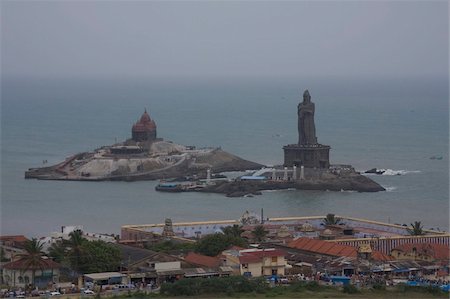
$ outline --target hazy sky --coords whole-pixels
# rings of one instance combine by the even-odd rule
[[[215,2],[95,1],[1,1],[1,71],[4,76],[78,77],[83,76],[301,76],[447,76],[449,46],[448,1],[357,1],[308,2],[304,1],[281,2],[277,1]]]

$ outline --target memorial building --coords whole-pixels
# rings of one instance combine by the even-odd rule
[[[132,140],[139,142],[152,141],[156,140],[157,133],[156,128],[156,123],[150,117],[146,110],[145,110],[139,121],[135,123],[132,127]]]

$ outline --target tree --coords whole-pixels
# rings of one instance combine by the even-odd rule
[[[18,255],[19,259],[23,261],[25,266],[25,270],[32,270],[32,274],[31,283],[34,287],[35,281],[35,273],[37,269],[41,270],[45,267],[47,263],[43,258],[44,257],[43,246],[36,238],[34,238],[25,242],[24,247],[25,252]]]
[[[421,225],[421,221],[415,221],[415,222],[410,224],[410,228],[407,228],[407,230],[410,235],[423,235],[425,234],[423,230],[423,226]]]
[[[268,233],[268,231],[266,231],[263,225],[257,225],[252,232],[253,235],[256,241],[260,242],[264,241]]]
[[[88,241],[87,239],[83,238],[82,231],[78,230],[69,233],[69,240],[63,240],[52,245],[49,250],[49,255],[57,261],[68,267],[77,274],[111,271],[115,271],[119,268],[121,259],[121,252],[117,247],[103,241]],[[74,276],[74,273],[69,274]]]
[[[216,256],[221,252],[227,249],[233,245],[244,247],[246,246],[246,241],[242,238],[238,238],[230,236],[220,233],[216,233],[214,234],[208,235],[199,240],[196,247],[196,252],[206,255],[211,256]]]
[[[87,241],[82,244],[82,250],[83,254],[81,257],[81,262],[78,266],[81,273],[90,273],[105,272],[116,271],[120,266],[121,258],[121,253],[120,249],[113,245],[102,241]]]
[[[48,254],[55,262],[62,263],[67,255],[67,249],[65,244],[61,241],[57,241],[51,245],[48,251],[49,252]]]
[[[341,219],[337,217],[335,217],[335,214],[330,213],[326,215],[326,216],[323,220],[323,224],[326,225],[336,225],[341,223]]]
[[[81,266],[83,262],[82,260],[86,253],[83,247],[84,243],[88,242],[82,235],[82,230],[76,230],[69,233],[69,240],[66,242],[69,249],[67,255],[68,260],[69,258],[69,264],[74,271],[80,272]]]
[[[225,235],[237,238],[240,238],[242,233],[244,232],[244,231],[240,225],[234,224],[233,226],[229,226],[222,228],[222,230]]]

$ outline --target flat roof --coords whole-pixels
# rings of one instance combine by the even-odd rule
[[[95,280],[106,280],[110,278],[124,277],[127,275],[117,272],[104,272],[102,273],[97,273],[85,274],[84,276],[90,279]]]

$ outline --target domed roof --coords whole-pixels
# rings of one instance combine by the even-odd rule
[[[279,229],[277,233],[278,237],[283,237],[281,238],[287,237],[291,235],[289,231],[289,229],[286,225],[282,225]]]
[[[132,131],[136,132],[151,131],[156,130],[156,124],[150,117],[146,110],[145,110],[141,117],[139,121],[132,126]]]
[[[332,235],[333,234],[331,230],[330,229],[326,229],[323,231],[323,235]]]
[[[142,123],[144,123],[151,122],[151,118],[150,117],[146,110],[145,110],[141,117],[139,122]]]
[[[303,224],[302,223],[301,230],[305,232],[310,232],[314,231],[314,229],[312,225],[310,223],[307,222]]]

